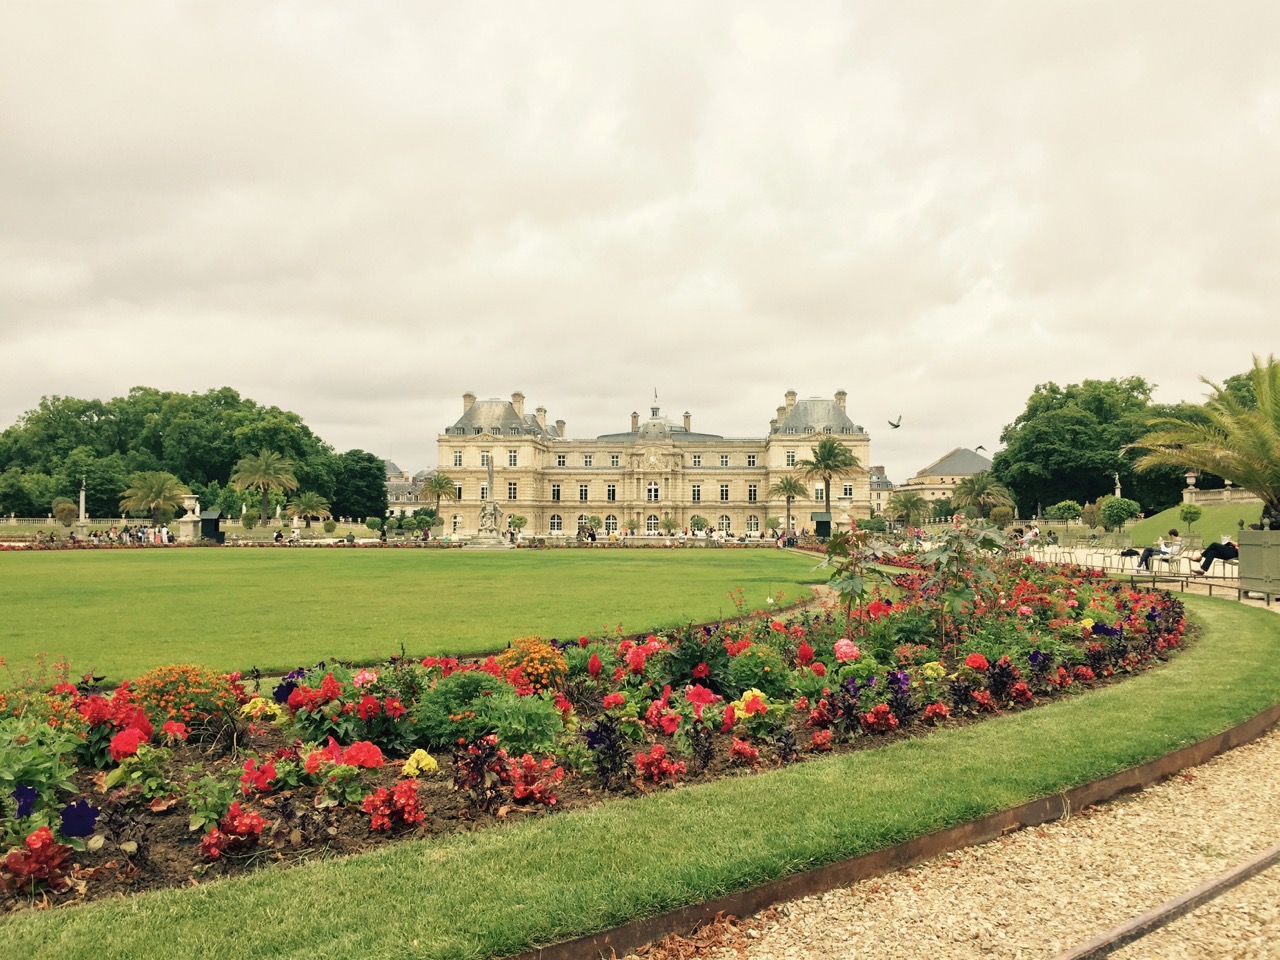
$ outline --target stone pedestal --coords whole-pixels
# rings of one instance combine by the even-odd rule
[[[177,520],[176,524],[178,532],[176,538],[178,542],[194,543],[199,541],[201,536],[200,512],[197,496],[190,494],[183,497],[183,506],[186,511],[185,515]]]

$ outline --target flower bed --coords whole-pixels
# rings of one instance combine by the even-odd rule
[[[67,682],[22,688],[0,699],[0,851],[0,881],[9,906],[64,902],[218,876],[268,862],[360,850],[395,838],[455,831],[598,801],[604,794],[633,794],[799,762],[813,755],[865,747],[1045,702],[1144,668],[1183,642],[1182,604],[1163,592],[1134,590],[1080,569],[1055,570],[1010,557],[987,564],[969,603],[958,605],[916,557],[905,556],[893,583],[850,612],[832,606],[782,619],[757,612],[736,622],[641,638],[584,637],[566,641],[523,638],[500,656],[468,662],[447,658],[392,662],[373,669],[319,663],[276,682],[223,676],[192,666],[162,668],[108,693]]]

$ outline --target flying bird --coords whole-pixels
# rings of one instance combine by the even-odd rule
[[[902,415],[900,414],[897,421],[887,421],[889,426],[896,429],[901,426]]]
[[[986,449],[984,445],[979,445],[975,448],[975,452],[979,450],[984,450]]]

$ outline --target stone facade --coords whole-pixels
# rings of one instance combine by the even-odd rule
[[[900,486],[898,490],[914,492],[929,500],[949,498],[959,482],[967,477],[990,470],[992,466],[991,460],[967,448],[955,448],[938,460],[922,469]]]
[[[549,424],[545,407],[527,415],[521,392],[508,400],[478,400],[470,393],[464,395],[462,415],[438,437],[439,470],[454,481],[459,498],[441,503],[445,532],[472,536],[478,528],[482,501],[493,495],[504,515],[526,517],[525,536],[572,536],[593,516],[601,518],[604,535],[632,527],[640,534],[662,534],[664,517],[684,531],[695,515],[705,518],[711,527],[732,536],[769,536],[769,518],[785,517],[787,503],[767,493],[780,478],[795,474],[794,463],[811,457],[820,437],[831,435],[848,447],[862,465],[869,463],[869,435],[847,416],[843,390],[830,399],[800,399],[790,390],[762,438],[738,439],[694,431],[688,411],[679,423],[662,416],[656,400],[646,421],[633,411],[628,430],[591,439],[569,439],[563,419]],[[835,524],[871,516],[871,473],[864,467],[836,483]],[[821,481],[810,482],[811,498],[792,502],[792,515],[797,527],[814,528],[812,516],[825,510]],[[488,490],[488,464],[493,461],[495,490]]]

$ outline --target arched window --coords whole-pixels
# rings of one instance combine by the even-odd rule
[[[619,526],[618,516],[610,514],[605,517],[604,524],[604,529],[607,534],[617,533]]]
[[[452,531],[457,532],[462,528],[462,516],[456,514],[452,516]]]
[[[651,514],[646,517],[645,526],[645,530],[647,534],[654,534],[658,533],[659,527],[659,518],[655,514]]]
[[[755,515],[750,515],[747,519],[747,531],[750,533],[759,533],[760,525],[759,517]]]
[[[727,533],[731,531],[731,518],[727,515],[721,515],[719,518],[717,527],[720,532]]]
[[[550,517],[549,524],[549,529],[551,533],[560,533],[562,530],[562,518],[559,514],[554,514]]]
[[[583,513],[577,516],[577,529],[581,531],[589,527],[589,517]]]
[[[650,482],[647,486],[646,491],[648,502],[657,502],[659,499],[659,486],[657,482]]]

